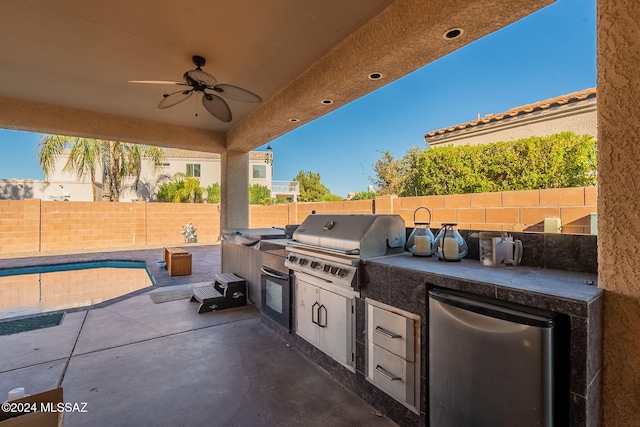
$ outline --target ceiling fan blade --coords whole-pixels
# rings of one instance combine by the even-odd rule
[[[143,81],[127,81],[130,83],[155,84],[160,85],[187,85],[186,83],[182,82],[172,81],[152,80],[145,80]]]
[[[204,93],[203,95],[202,102],[207,111],[220,120],[224,122],[230,122],[232,119],[232,115],[229,107],[225,101],[218,96],[212,94]]]
[[[193,89],[188,90],[184,90],[180,91],[167,95],[163,95],[164,99],[158,104],[158,109],[165,109],[184,101],[190,97],[193,93]]]
[[[227,84],[217,84],[212,89],[221,95],[231,99],[239,101],[246,102],[258,103],[262,101],[261,97],[245,89],[235,86]]]

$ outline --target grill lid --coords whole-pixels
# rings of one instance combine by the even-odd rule
[[[405,222],[399,215],[377,215],[313,214],[308,216],[293,234],[293,244],[306,245],[330,251],[334,251],[351,255],[358,255],[364,259],[403,252],[406,239]]]

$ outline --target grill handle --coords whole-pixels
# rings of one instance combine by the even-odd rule
[[[356,256],[360,254],[360,250],[358,249],[341,250],[307,243],[302,243],[298,241],[293,241],[292,243],[293,247],[298,247],[304,249],[310,249],[332,254],[347,255],[352,256]]]

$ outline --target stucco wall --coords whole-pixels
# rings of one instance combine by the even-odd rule
[[[473,145],[486,144],[501,141],[510,141],[535,136],[546,136],[568,131],[581,135],[587,134],[597,138],[597,106],[595,98],[577,102],[577,103],[564,105],[534,112],[525,115],[508,118],[474,127],[425,138],[429,146],[452,145]]]
[[[638,425],[640,418],[640,213],[640,110],[637,103],[640,98],[640,75],[638,71],[640,64],[640,3],[636,0],[598,0],[598,141],[600,198],[597,205],[600,213],[599,228],[599,286],[605,290],[604,343],[604,426],[625,426]]]

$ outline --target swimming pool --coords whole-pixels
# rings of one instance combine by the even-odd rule
[[[143,261],[94,261],[73,263],[0,269],[0,319],[32,314],[89,306],[128,294],[153,285],[153,280]]]

